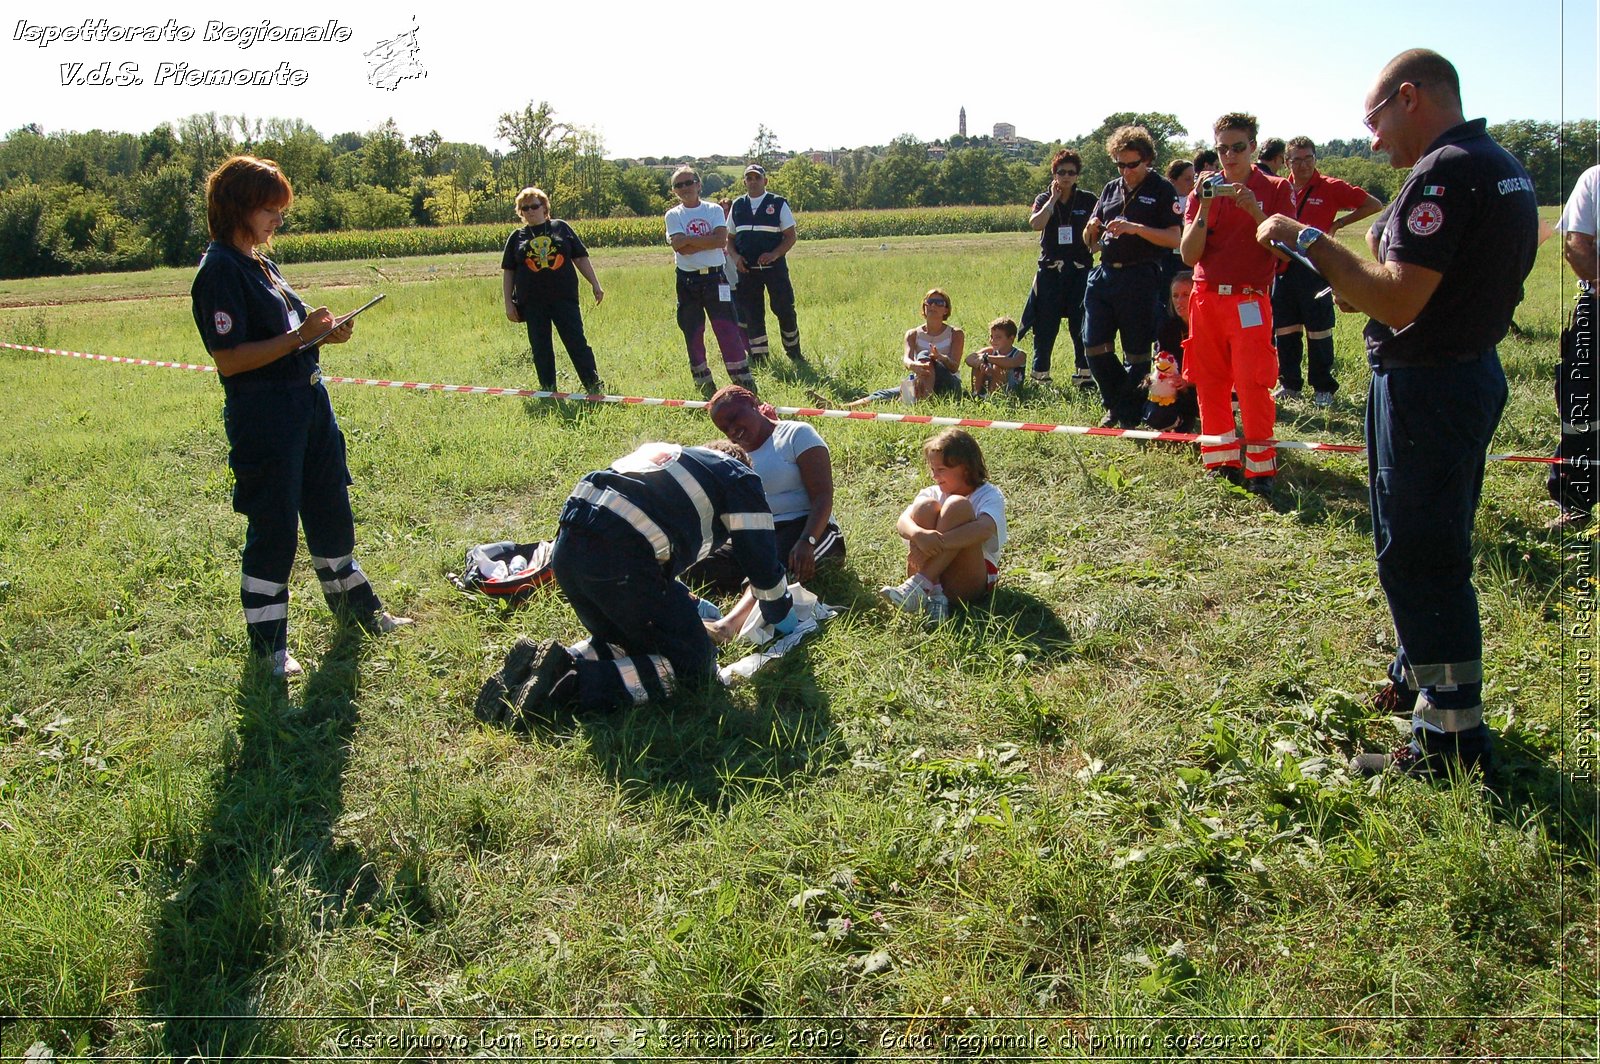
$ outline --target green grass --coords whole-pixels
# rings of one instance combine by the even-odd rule
[[[470,699],[517,634],[580,635],[558,594],[505,614],[446,585],[468,545],[510,536],[546,537],[575,478],[650,438],[708,439],[703,414],[341,387],[332,394],[350,444],[360,559],[389,603],[419,620],[398,637],[367,643],[334,625],[302,552],[292,587],[291,644],[309,672],[285,691],[245,663],[236,587],[243,521],[230,511],[218,383],[209,376],[0,352],[7,460],[0,479],[0,1012],[28,1017],[0,1027],[0,1056],[43,1042],[61,1054],[398,1056],[384,1037],[502,1039],[488,1054],[596,1056],[919,1057],[973,1054],[983,1037],[1043,1037],[1051,1053],[1141,1059],[1192,1056],[1480,1056],[1592,1052],[1596,978],[1592,679],[1580,685],[1576,578],[1593,546],[1544,533],[1543,466],[1494,465],[1477,528],[1491,716],[1504,755],[1492,787],[1356,783],[1341,768],[1350,749],[1391,744],[1391,726],[1360,711],[1391,650],[1388,614],[1373,571],[1361,460],[1289,453],[1277,509],[1200,482],[1192,452],[1022,433],[982,435],[994,479],[1008,495],[1011,539],[995,601],[930,632],[875,605],[874,589],[901,570],[892,519],[925,479],[919,427],[826,421],[850,563],[816,585],[843,612],[814,642],[743,687],[520,736],[477,726]],[[807,386],[848,397],[896,379],[898,343],[928,286],[945,286],[970,337],[996,314],[1019,315],[1034,257],[1027,236],[801,242],[792,265],[815,381],[778,366],[758,375],[768,399],[800,406]],[[324,363],[333,375],[531,386],[525,335],[502,317],[496,254],[291,267],[309,299],[346,310],[381,289],[390,295]],[[0,338],[131,357],[200,361],[183,270],[0,286]],[[606,301],[585,319],[613,392],[691,395],[662,251],[597,252]],[[1549,380],[1566,296],[1548,244],[1503,354],[1513,395],[1494,450],[1544,454],[1555,435]],[[1283,437],[1358,441],[1358,399],[1326,412],[1291,406]],[[1016,416],[1081,423],[1097,415],[1084,395],[1028,396]],[[1356,320],[1340,318],[1342,396],[1364,391]],[[926,409],[991,417],[994,408],[966,401]]]

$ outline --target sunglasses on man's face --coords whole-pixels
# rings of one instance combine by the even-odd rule
[[[697,184],[698,180],[689,180],[674,182],[672,187],[676,190],[690,188]]]
[[[1249,148],[1249,141],[1244,142],[1230,143],[1220,143],[1215,146],[1215,150],[1220,154],[1243,154],[1247,152]]]
[[[1120,161],[1116,161],[1117,168],[1123,170],[1131,170],[1139,167],[1145,165],[1146,160],[1141,159],[1132,162]]]
[[[926,306],[948,307],[948,301],[939,297],[931,297],[924,301]]]

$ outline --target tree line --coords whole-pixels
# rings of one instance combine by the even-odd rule
[[[667,184],[670,171],[681,162],[700,166],[707,197],[738,193],[737,178],[716,168],[741,169],[745,158],[769,164],[770,186],[801,211],[1027,203],[1048,184],[1047,161],[1058,147],[1074,147],[1084,159],[1081,186],[1094,192],[1116,175],[1102,145],[1115,126],[1136,122],[1152,131],[1160,166],[1201,146],[1170,113],[1120,113],[1107,116],[1095,129],[1065,141],[1001,144],[983,136],[926,143],[908,133],[880,146],[787,155],[764,124],[744,157],[609,160],[597,131],[560,121],[547,102],[500,115],[496,133],[511,150],[443,140],[436,131],[407,137],[392,119],[365,133],[346,132],[325,137],[304,120],[199,114],[137,134],[99,131],[46,133],[35,124],[13,130],[0,141],[0,278],[110,271],[194,263],[207,240],[202,187],[206,176],[226,156],[243,151],[278,160],[297,189],[286,233],[513,221],[510,203],[519,188],[537,184],[549,192],[559,217],[588,218],[660,214],[674,202]],[[1491,127],[1497,138],[1527,165],[1542,203],[1562,203],[1577,173],[1595,161],[1596,124],[1591,120],[1562,124],[1521,119]],[[1402,180],[1362,139],[1318,145],[1322,168],[1388,200]]]

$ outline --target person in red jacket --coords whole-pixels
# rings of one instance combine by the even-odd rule
[[[1257,119],[1252,115],[1230,112],[1213,123],[1222,172],[1204,174],[1188,198],[1180,249],[1184,263],[1195,269],[1195,285],[1191,303],[1191,335],[1185,343],[1184,374],[1195,386],[1203,434],[1222,437],[1223,442],[1201,446],[1207,474],[1226,479],[1264,496],[1270,493],[1276,471],[1274,447],[1263,442],[1273,437],[1276,411],[1271,391],[1278,374],[1277,355],[1272,340],[1271,289],[1277,266],[1276,256],[1255,241],[1256,226],[1272,214],[1293,214],[1290,182],[1265,174],[1251,164],[1256,145]],[[1245,440],[1241,478],[1241,453],[1231,400],[1236,392]]]
[[[1304,385],[1301,368],[1302,333],[1315,406],[1332,406],[1339,385],[1334,377],[1334,308],[1330,289],[1320,275],[1297,261],[1290,260],[1277,280],[1272,302],[1278,353],[1279,388],[1274,392],[1274,399],[1298,397]],[[1317,170],[1315,145],[1308,137],[1298,136],[1289,141],[1287,152],[1295,218],[1330,235],[1383,209],[1380,200],[1362,188],[1322,174]]]

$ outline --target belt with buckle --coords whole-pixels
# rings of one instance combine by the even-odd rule
[[[1211,284],[1207,283],[1202,286],[1220,295],[1265,296],[1269,293],[1252,286],[1244,286],[1228,284]]]
[[[1155,266],[1155,260],[1142,260],[1140,261],[1130,262],[1108,263],[1102,262],[1103,265],[1113,269],[1120,269],[1145,266]]]
[[[698,275],[705,275],[713,273],[723,274],[723,266],[719,265],[718,266],[706,267],[694,269],[677,268],[678,273],[691,276]]]

